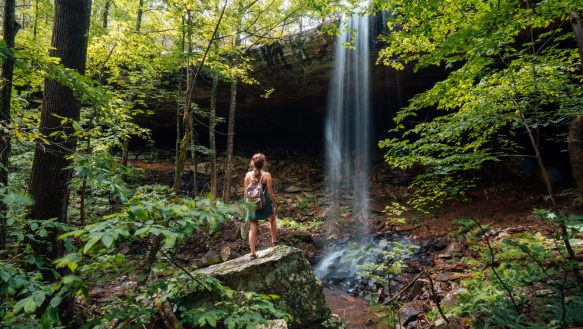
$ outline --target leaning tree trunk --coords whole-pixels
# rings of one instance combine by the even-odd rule
[[[68,157],[76,151],[76,139],[72,137],[62,137],[64,134],[52,134],[56,132],[65,132],[64,136],[72,136],[74,131],[70,121],[63,123],[63,118],[79,121],[81,104],[70,88],[52,79],[46,79],[40,123],[40,132],[49,143],[37,140],[29,186],[29,192],[35,202],[29,211],[33,218],[42,220],[56,218],[61,222],[66,222],[69,195],[68,181],[71,177],[71,169],[67,169],[72,162]],[[87,55],[87,35],[89,28],[91,0],[55,0],[55,11],[53,31],[51,56],[59,58],[64,67],[75,70],[84,75]],[[47,239],[52,247],[48,249],[41,246],[33,246],[37,255],[42,255],[54,258],[63,253],[57,241],[58,232],[52,231]]]
[[[218,73],[214,72],[213,75],[213,79],[211,93],[210,109],[209,120],[209,145],[211,150],[210,159],[210,191],[213,196],[217,197],[217,159],[216,136],[216,100],[219,78]]]
[[[11,147],[10,132],[9,127],[11,120],[11,100],[12,84],[15,60],[12,51],[15,46],[15,39],[19,26],[16,20],[15,11],[15,0],[5,0],[4,7],[3,36],[7,48],[11,50],[7,55],[2,65],[2,72],[1,79],[3,83],[0,88],[0,185],[8,187],[8,164]],[[7,208],[4,203],[0,203],[0,250],[4,250],[6,246],[6,230]]]
[[[575,180],[581,195],[583,195],[583,117],[579,116],[573,120],[569,126],[568,148],[569,152],[573,176]],[[577,11],[571,11],[571,22],[573,30],[575,34],[580,57],[581,63],[581,73],[583,77],[583,26],[581,21],[581,17]]]
[[[235,76],[231,84],[231,90],[229,110],[227,146],[226,154],[225,169],[224,179],[223,194],[223,199],[225,203],[230,203],[230,188],[232,175],[234,142],[235,128],[236,99],[237,95],[237,79]]]
[[[218,19],[214,30],[208,43],[202,58],[197,67],[192,79],[187,79],[187,84],[185,96],[185,103],[183,117],[183,123],[184,134],[181,141],[175,164],[175,176],[173,184],[173,189],[176,193],[180,193],[181,189],[181,176],[184,170],[186,158],[186,153],[190,140],[192,132],[192,118],[190,113],[192,102],[192,97],[200,71],[205,62],[207,56],[211,46],[215,38],[229,0],[225,0],[221,13]]]

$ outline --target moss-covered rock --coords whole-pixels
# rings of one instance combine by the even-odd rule
[[[213,276],[230,288],[243,291],[254,291],[259,293],[279,295],[279,299],[273,301],[276,307],[293,315],[293,320],[288,324],[291,329],[341,328],[341,325],[336,321],[331,320],[331,310],[327,306],[320,281],[314,276],[311,266],[299,249],[281,245],[258,252],[259,258],[252,260],[247,256],[242,257],[203,269],[199,271],[207,275]]]

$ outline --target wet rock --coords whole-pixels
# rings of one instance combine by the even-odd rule
[[[232,250],[232,248],[228,246],[224,246],[221,250],[220,256],[223,262],[228,260],[233,259],[239,256],[236,252]]]
[[[457,305],[458,301],[460,295],[468,294],[469,293],[467,289],[463,288],[457,288],[449,293],[442,299],[441,304],[446,307],[452,307],[456,305]]]
[[[275,320],[268,320],[268,324],[266,325],[261,325],[257,326],[257,329],[288,329],[288,326],[285,320],[279,319]]]
[[[462,251],[462,246],[459,242],[455,241],[449,244],[437,257],[442,258],[450,258]]]
[[[331,317],[331,313],[326,303],[320,281],[314,276],[312,268],[299,249],[281,245],[257,252],[259,258],[251,260],[247,257],[242,257],[200,270],[201,273],[215,277],[227,286],[237,290],[279,295],[281,297],[273,302],[276,307],[291,314],[294,318],[288,325],[292,329],[340,328],[339,322]]]
[[[447,328],[447,324],[443,318],[439,318],[433,323],[433,327],[437,329]]]
[[[434,274],[433,273],[432,278],[439,281],[444,281],[444,282],[457,280],[461,278],[469,278],[475,276],[471,273],[458,273],[442,272],[444,273]]]
[[[298,193],[302,191],[302,188],[301,188],[297,186],[292,185],[284,189],[285,192],[290,193]]]
[[[221,255],[217,252],[216,251],[211,249],[204,255],[200,261],[200,265],[203,266],[207,266],[216,264],[221,263]]]
[[[399,311],[399,315],[400,323],[405,326],[406,326],[411,322],[416,320],[419,314],[423,313],[423,308],[421,304],[417,302],[413,302],[411,303],[407,303],[403,305]]]
[[[439,238],[427,240],[422,243],[422,247],[425,249],[437,251],[435,250],[441,250],[445,248],[449,245],[448,239],[445,237],[439,237]]]

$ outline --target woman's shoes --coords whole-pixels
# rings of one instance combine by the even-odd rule
[[[279,245],[279,241],[272,241],[272,246],[276,246]]]
[[[253,260],[258,258],[257,254],[250,254],[249,257],[250,260]]]

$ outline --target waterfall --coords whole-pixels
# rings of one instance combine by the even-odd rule
[[[333,202],[332,208],[336,209],[347,202],[352,208],[352,215],[358,218],[361,225],[354,225],[358,227],[355,235],[364,235],[368,229],[368,207],[369,187],[368,180],[371,142],[370,131],[369,33],[369,15],[360,16],[356,14],[349,18],[346,29],[336,40],[334,63],[329,91],[325,133],[325,141],[328,189]],[[353,47],[347,48],[347,43],[353,43]]]

